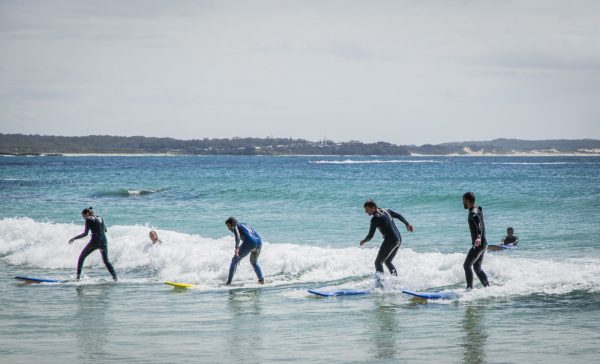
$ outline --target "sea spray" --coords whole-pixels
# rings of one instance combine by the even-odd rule
[[[127,274],[153,282],[164,280],[179,281],[197,284],[200,289],[217,287],[225,280],[234,248],[233,238],[228,236],[216,239],[206,238],[196,234],[188,234],[165,230],[157,230],[163,243],[150,247],[147,235],[150,228],[145,226],[117,226],[109,226],[109,256],[118,272],[125,280]],[[339,284],[349,288],[364,288],[372,275],[378,247],[366,248],[353,247],[343,248],[319,247],[302,244],[281,244],[265,242],[258,262],[272,285],[306,284]],[[541,260],[497,254],[486,254],[483,267],[492,282],[492,288],[477,290],[464,296],[465,300],[483,298],[514,296],[525,296],[533,294],[564,294],[577,290],[596,292],[600,289],[600,260],[572,261]],[[87,240],[83,238],[72,245],[67,245],[67,240],[81,231],[83,225],[38,222],[29,218],[8,218],[0,220],[0,254],[5,261],[13,265],[63,271],[75,268],[77,259]],[[392,286],[398,289],[424,290],[451,289],[461,293],[464,287],[463,254],[434,252],[420,253],[401,247],[395,261],[399,274]],[[253,283],[256,279],[247,258],[240,263],[236,279],[240,283]],[[104,269],[99,254],[92,254],[87,258],[85,267]]]

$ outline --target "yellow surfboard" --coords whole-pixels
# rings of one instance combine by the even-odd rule
[[[163,283],[165,284],[180,288],[189,288],[195,286],[192,284],[184,283],[180,283],[167,281]]]

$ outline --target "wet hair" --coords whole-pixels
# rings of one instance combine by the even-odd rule
[[[373,200],[368,200],[364,203],[364,207],[373,208],[378,208],[378,207],[375,201]]]
[[[507,231],[513,231],[514,233],[514,231],[513,227],[509,227],[508,226]]]
[[[91,206],[88,208],[86,208],[82,210],[82,214],[86,215],[89,214],[93,215],[94,214],[93,209]]]
[[[475,194],[472,192],[467,192],[463,195],[463,199],[464,199],[472,203],[476,202],[475,201]]]
[[[236,218],[234,217],[229,217],[225,222],[226,225],[230,225],[234,226],[238,224],[238,222]]]

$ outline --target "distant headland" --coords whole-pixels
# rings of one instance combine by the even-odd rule
[[[566,140],[538,140],[496,139],[489,141],[452,142],[452,143],[416,145],[396,145],[388,142],[366,143],[357,141],[335,142],[330,140],[312,141],[288,138],[246,138],[181,140],[170,138],[163,138],[136,136],[131,137],[96,135],[71,137],[59,136],[8,134],[0,134],[0,155],[31,155],[126,154],[141,155],[154,154],[177,155],[407,155],[422,155],[426,156],[437,155],[447,156],[476,155],[600,155],[600,140],[592,139]]]

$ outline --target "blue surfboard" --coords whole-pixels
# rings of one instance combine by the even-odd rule
[[[361,295],[368,294],[371,292],[368,290],[353,290],[348,290],[328,291],[312,290],[308,290],[308,292],[319,296],[330,297],[336,296],[353,295]]]
[[[403,290],[402,292],[409,295],[420,298],[425,299],[435,300],[444,299],[452,299],[457,297],[457,294],[452,292],[416,292]]]
[[[69,282],[66,280],[61,280],[47,279],[30,277],[20,276],[16,276],[15,279],[27,283],[62,283]]]
[[[516,245],[511,245],[496,244],[492,245],[488,245],[487,250],[492,251],[497,251],[508,250],[517,249],[518,246]]]

